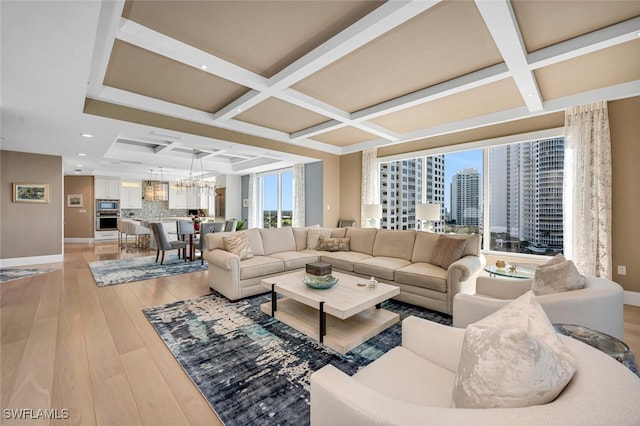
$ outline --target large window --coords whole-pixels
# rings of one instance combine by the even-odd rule
[[[435,232],[478,233],[483,235],[483,250],[535,254],[548,254],[563,251],[562,197],[564,154],[564,138],[559,137],[464,151],[380,163],[380,193],[383,210],[382,227],[390,229],[418,229],[415,217],[415,205],[419,203],[436,203],[442,206],[441,221],[435,223]]]
[[[260,202],[262,215],[262,228],[272,228],[286,226],[292,226],[293,200],[293,171],[287,170],[271,174],[267,174],[260,176],[261,196]]]

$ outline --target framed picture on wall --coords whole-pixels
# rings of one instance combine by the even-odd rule
[[[19,183],[13,182],[13,202],[36,203],[49,203],[49,184],[29,183]]]
[[[81,194],[68,194],[67,197],[67,207],[79,207],[77,208],[83,207],[83,195]]]

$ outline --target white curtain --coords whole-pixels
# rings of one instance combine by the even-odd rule
[[[362,184],[361,197],[361,227],[366,227],[366,219],[362,210],[365,204],[379,204],[380,197],[379,190],[379,166],[377,160],[377,148],[368,148],[362,151]]]
[[[249,181],[248,208],[248,223],[247,228],[256,228],[260,226],[261,217],[260,210],[259,185],[259,180],[255,173],[251,173],[249,177]]]
[[[305,176],[304,172],[305,168],[304,164],[297,164],[293,166],[293,221],[292,225],[295,227],[305,227]]]
[[[572,259],[582,274],[598,276],[609,279],[612,275],[611,242],[611,147],[607,105],[605,101],[566,110],[565,127],[564,209],[564,248],[566,257]]]

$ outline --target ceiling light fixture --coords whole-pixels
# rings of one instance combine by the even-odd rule
[[[79,134],[83,137],[88,138],[93,138],[93,135],[92,134],[84,133]]]
[[[162,167],[159,167],[157,176],[154,180],[154,170],[150,168],[150,177],[148,181],[144,185],[144,199],[147,201],[168,201],[168,183],[163,180],[162,171]]]
[[[194,161],[201,151],[193,149],[189,174],[189,178],[179,179],[176,185],[177,190],[181,192],[186,192],[195,193],[203,196],[210,197],[215,196],[215,180],[211,181],[204,181],[203,177],[204,173],[201,156],[199,159],[201,172],[199,179],[193,177],[193,165]]]
[[[77,156],[84,157],[85,157],[88,155],[84,153],[77,153]]]

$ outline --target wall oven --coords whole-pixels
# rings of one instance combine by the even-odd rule
[[[117,222],[119,218],[119,213],[97,213],[96,220],[96,230],[100,231],[115,230],[117,229]]]

